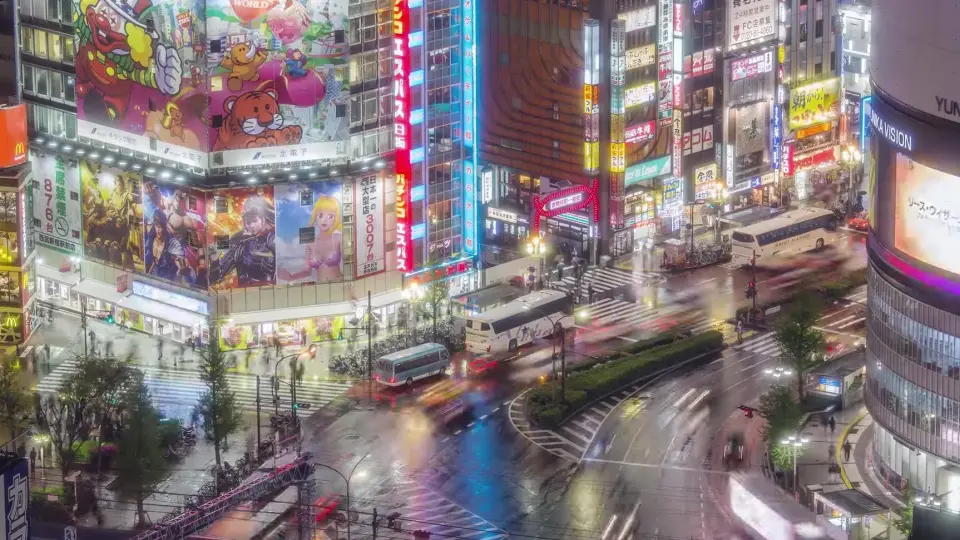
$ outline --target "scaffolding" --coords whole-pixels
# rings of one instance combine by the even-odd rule
[[[315,482],[313,478],[315,469],[312,453],[304,453],[291,463],[277,468],[264,476],[249,481],[201,505],[195,510],[188,510],[172,518],[156,524],[149,529],[135,536],[131,540],[182,540],[198,533],[222,518],[237,505],[256,500],[294,485],[298,487],[298,536],[300,540],[313,539],[315,525],[314,508],[311,502],[314,496]]]

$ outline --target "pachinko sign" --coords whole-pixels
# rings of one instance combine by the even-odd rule
[[[397,270],[408,272],[413,270],[412,213],[410,206],[410,195],[412,167],[411,163],[410,106],[410,66],[409,25],[410,17],[408,0],[394,0],[393,15],[393,31],[394,35],[393,58],[394,128],[396,172],[396,228]]]

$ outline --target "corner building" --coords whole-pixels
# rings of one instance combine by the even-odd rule
[[[474,287],[473,136],[471,1],[375,0],[89,0],[77,2],[18,1],[20,51],[18,67],[31,138],[25,234],[36,240],[36,249],[25,262],[38,303],[114,320],[136,330],[179,341],[208,336],[216,326],[224,349],[258,347],[277,337],[286,346],[342,338],[370,306],[383,329],[407,324],[403,288],[449,278],[452,295]]]
[[[960,511],[960,384],[960,239],[960,198],[956,195],[960,179],[960,159],[955,152],[960,139],[957,111],[957,74],[935,66],[956,65],[958,55],[942,45],[954,33],[942,14],[958,8],[956,1],[934,0],[921,4],[883,0],[873,2],[870,70],[873,99],[863,113],[868,123],[864,172],[870,186],[869,278],[866,404],[878,427],[871,451],[877,471],[893,489],[915,488],[918,494],[942,498],[945,507]]]

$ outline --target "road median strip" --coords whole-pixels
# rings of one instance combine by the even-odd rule
[[[676,368],[719,351],[723,348],[723,334],[718,331],[709,331],[677,341],[652,347],[627,357],[592,363],[589,367],[568,373],[563,401],[559,399],[560,385],[559,381],[552,381],[530,391],[527,396],[527,408],[530,418],[535,425],[550,429],[558,428],[563,422],[594,402],[637,382],[667,370]]]

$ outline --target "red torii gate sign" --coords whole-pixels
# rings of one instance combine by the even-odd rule
[[[599,183],[598,179],[594,179],[590,185],[580,185],[562,189],[545,195],[535,195],[533,199],[534,214],[533,219],[533,233],[539,236],[540,217],[552,218],[562,214],[581,210],[592,205],[593,211],[593,222],[598,224],[599,218],[598,189]]]

